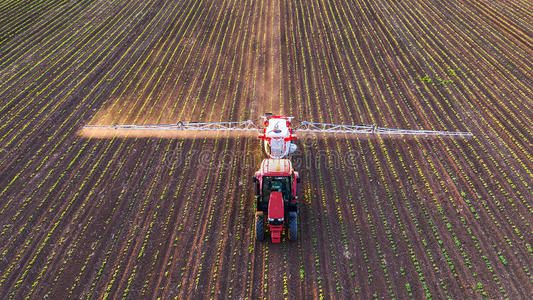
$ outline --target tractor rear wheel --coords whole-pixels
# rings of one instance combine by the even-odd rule
[[[261,241],[265,240],[264,239],[264,221],[263,214],[256,214],[256,222],[255,226],[256,234],[256,240]]]
[[[290,212],[289,217],[289,239],[292,241],[294,241],[298,239],[298,234],[297,217],[297,213],[295,212]]]

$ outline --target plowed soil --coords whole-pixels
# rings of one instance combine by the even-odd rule
[[[533,188],[533,126],[532,1],[433,0],[373,1],[368,0],[194,1],[57,1],[5,1],[0,4],[0,298],[179,298],[333,298],[454,298],[529,298],[533,289]],[[251,178],[265,156],[256,137],[232,134],[141,134],[119,135],[103,131],[86,134],[81,129],[88,124],[169,124],[180,120],[206,122],[252,120],[258,123],[265,111],[293,116],[298,120],[345,124],[372,124],[383,127],[473,132],[474,137],[301,135],[293,162],[301,177],[298,242],[284,239],[281,245],[255,241],[253,191]]]

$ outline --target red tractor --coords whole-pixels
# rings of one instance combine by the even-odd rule
[[[280,243],[283,230],[288,228],[288,236],[290,240],[297,240],[298,234],[297,223],[298,207],[297,198],[299,178],[298,173],[292,167],[292,162],[288,159],[281,159],[269,158],[263,160],[261,167],[256,173],[253,179],[255,184],[256,198],[256,240],[264,240],[264,235],[266,231],[270,232],[271,239],[272,243]]]

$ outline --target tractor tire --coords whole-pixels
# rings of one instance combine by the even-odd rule
[[[298,239],[298,234],[297,217],[297,213],[295,212],[290,212],[289,217],[289,239],[292,241],[294,241]]]
[[[264,231],[265,233],[264,225],[264,219],[262,215],[256,215],[256,222],[255,226],[256,234],[256,240],[261,241],[265,240],[264,239]]]

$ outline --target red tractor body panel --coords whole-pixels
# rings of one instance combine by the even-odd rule
[[[284,217],[284,205],[282,193],[274,191],[270,193],[270,198],[268,208],[268,218],[271,219],[283,219]]]

